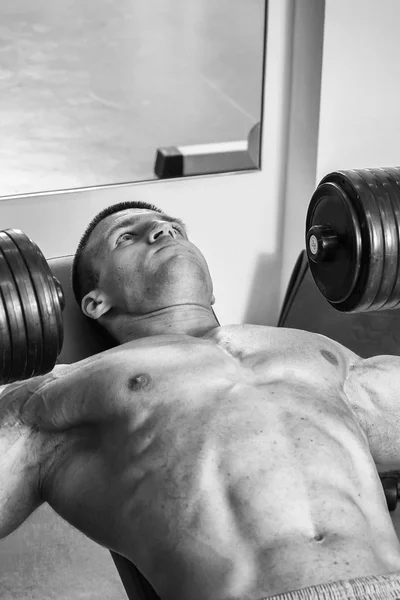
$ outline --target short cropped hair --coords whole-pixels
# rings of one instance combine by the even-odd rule
[[[140,201],[129,201],[116,204],[106,208],[97,214],[92,220],[86,228],[80,240],[73,260],[72,269],[72,287],[76,301],[80,307],[83,297],[98,285],[99,278],[99,274],[93,260],[95,256],[96,249],[89,251],[87,248],[91,234],[96,226],[105,218],[115,213],[128,209],[142,209],[149,210],[163,214],[163,211],[154,205]]]

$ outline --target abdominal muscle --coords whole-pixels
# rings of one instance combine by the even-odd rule
[[[302,427],[296,423],[302,413],[297,408],[291,416],[290,407],[304,400],[298,395],[289,397],[287,388],[280,390],[276,385],[275,392],[285,399],[283,409],[268,401],[268,394],[242,389],[219,401],[219,407],[187,423],[186,434],[172,430],[167,444],[158,446],[158,452],[165,457],[164,464],[148,474],[146,484],[133,496],[129,509],[134,529],[145,542],[146,569],[149,579],[155,583],[162,598],[177,597],[202,599],[254,599],[320,583],[392,571],[400,567],[400,554],[379,482],[365,446],[337,420],[315,425],[307,415]],[[252,406],[252,415],[237,406]],[[337,429],[334,437],[327,431],[328,427]],[[140,550],[132,559],[144,557]],[[182,589],[175,589],[178,580]]]
[[[133,406],[148,407],[104,434],[90,467],[107,485],[100,490],[92,476],[90,489],[84,490],[77,477],[76,460],[70,473],[67,456],[59,467],[65,476],[55,476],[49,501],[59,513],[90,536],[126,556],[137,565],[163,599],[178,598],[196,600],[250,600],[331,581],[390,572],[400,568],[399,546],[367,442],[333,377],[326,387],[313,373],[321,373],[321,366],[314,363],[305,379],[268,379],[268,368],[261,379],[239,361],[228,357],[220,351],[220,365],[216,353],[209,362],[201,360],[204,372],[197,366],[186,363],[158,379],[160,373],[148,371],[151,385],[131,392]],[[81,515],[69,513],[60,497],[61,489],[67,485],[71,494],[75,483],[81,498]],[[102,498],[107,511],[90,530],[91,511],[84,508],[92,493]],[[114,539],[105,541],[100,529],[108,515],[113,514]],[[161,404],[158,399],[162,388],[171,394]],[[182,359],[191,362],[190,353],[186,348]]]

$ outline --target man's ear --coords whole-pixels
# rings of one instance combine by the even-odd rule
[[[83,312],[86,316],[95,320],[98,319],[109,311],[111,307],[111,303],[106,294],[97,289],[93,290],[84,296],[81,302],[81,308]]]

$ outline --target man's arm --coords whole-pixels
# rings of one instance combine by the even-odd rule
[[[365,359],[354,359],[345,382],[344,391],[367,437],[372,457],[377,464],[387,467],[400,468],[400,357],[383,355]]]
[[[40,495],[40,460],[38,432],[20,422],[19,416],[20,399],[28,386],[28,384],[18,384],[0,387],[0,538],[4,538],[18,528],[42,502]]]
[[[22,414],[24,408],[30,399],[50,384],[64,377],[74,369],[69,365],[57,365],[51,373],[8,385],[0,386],[0,539],[10,534],[22,524],[43,502],[41,495],[41,489],[43,469],[45,462],[52,453],[53,443],[44,433],[39,431],[35,423],[25,421]]]

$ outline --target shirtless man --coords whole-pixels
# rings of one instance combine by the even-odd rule
[[[323,336],[295,330],[247,325],[219,326],[213,312],[213,286],[204,256],[189,240],[181,222],[144,203],[113,206],[94,221],[82,239],[75,263],[74,290],[85,314],[95,320],[113,336],[119,346],[70,366],[56,368],[51,374],[8,386],[0,397],[0,538],[12,532],[43,502],[48,502],[61,516],[92,539],[134,562],[164,600],[254,600],[332,582],[362,577],[355,587],[364,599],[363,581],[400,598],[400,547],[388,510],[375,463],[394,465],[400,464],[400,358],[384,356],[363,360],[339,344]]]

